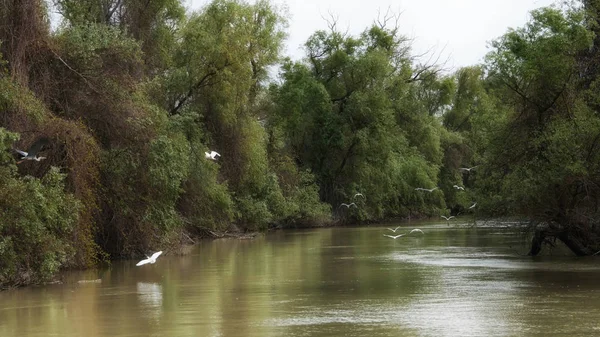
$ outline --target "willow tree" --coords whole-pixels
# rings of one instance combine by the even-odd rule
[[[340,216],[350,215],[356,219],[379,219],[384,217],[408,215],[411,210],[423,213],[435,213],[444,205],[440,191],[425,195],[415,191],[415,187],[431,187],[436,186],[439,162],[439,124],[417,100],[417,70],[411,63],[407,42],[395,28],[387,29],[384,24],[374,25],[358,37],[347,36],[336,30],[333,23],[329,31],[317,31],[305,44],[307,55],[305,62],[287,62],[282,69],[283,84],[271,88],[277,110],[270,123],[272,131],[286,134],[287,143],[300,166],[311,170],[316,176],[322,199],[334,206],[352,199],[355,193],[361,192],[368,197],[364,200],[354,200],[361,206],[359,210],[337,211]]]
[[[533,221],[535,233],[530,254],[535,255],[540,251],[542,243],[558,239],[564,243],[577,255],[591,255],[600,250],[599,212],[600,200],[600,153],[597,149],[600,132],[600,119],[597,112],[586,101],[589,92],[579,90],[580,74],[578,67],[578,55],[591,47],[592,35],[586,27],[584,11],[543,8],[532,12],[532,20],[522,28],[512,30],[492,43],[494,50],[487,57],[490,88],[510,111],[499,122],[485,157],[485,180],[480,180],[480,192],[487,197],[482,202],[489,212],[524,215]]]
[[[477,196],[473,193],[477,178],[480,174],[479,169],[468,171],[461,170],[460,168],[477,166],[483,162],[482,155],[489,146],[490,138],[501,119],[505,117],[505,112],[507,108],[502,105],[487,84],[485,71],[480,65],[459,69],[453,76],[455,87],[449,107],[443,112],[441,118],[446,131],[443,138],[444,162],[441,172],[442,187],[445,193],[446,201],[453,213],[466,212]],[[454,185],[464,187],[465,190],[454,188]]]
[[[210,3],[198,12],[191,15],[179,33],[179,43],[174,58],[174,66],[166,72],[157,83],[155,90],[157,99],[169,112],[170,118],[185,135],[194,150],[191,154],[192,172],[184,187],[185,192],[180,201],[180,211],[197,230],[222,228],[234,221],[243,228],[263,228],[270,224],[299,214],[300,210],[290,198],[295,193],[282,191],[278,175],[271,166],[267,151],[268,140],[263,127],[257,119],[266,115],[268,107],[264,103],[262,88],[267,77],[267,69],[279,60],[286,23],[283,13],[267,0],[250,4],[240,1],[218,0]],[[204,150],[217,150],[222,155],[217,162],[207,161],[204,157]],[[318,198],[314,198],[317,203],[309,206],[318,208]]]

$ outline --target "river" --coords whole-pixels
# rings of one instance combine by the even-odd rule
[[[104,269],[65,273],[62,284],[29,287],[0,292],[0,336],[83,336],[87,337],[162,336],[477,336],[600,336],[600,259],[595,257],[577,258],[562,250],[544,251],[543,256],[533,258],[521,255],[527,252],[527,240],[517,230],[489,226],[469,227],[456,222],[449,226],[444,222],[402,223],[398,233],[421,227],[425,234],[393,239],[384,236],[394,224],[363,227],[275,231],[250,240],[224,239],[200,242],[189,255],[179,256],[166,253],[153,264],[136,267],[136,261],[119,261]]]

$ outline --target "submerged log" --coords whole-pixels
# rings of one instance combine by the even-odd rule
[[[588,245],[586,245],[573,235],[571,235],[568,231],[564,231],[558,235],[558,239],[562,241],[570,250],[578,256],[587,256],[594,255],[598,250],[593,249]]]
[[[532,241],[530,250],[528,254],[530,256],[536,256],[541,251],[543,244],[549,242],[548,239],[557,239],[564,243],[576,256],[589,256],[597,254],[598,250],[597,247],[592,247],[581,240],[579,236],[573,234],[575,233],[567,229],[552,229],[547,225],[536,227]]]
[[[531,246],[529,253],[526,255],[532,256],[536,256],[541,250],[544,242],[548,233],[548,229],[546,225],[541,228],[536,228],[534,235],[532,239]]]

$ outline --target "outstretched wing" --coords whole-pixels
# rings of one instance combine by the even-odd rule
[[[48,138],[44,137],[40,138],[38,138],[30,147],[27,152],[28,152],[28,154],[32,156],[36,156],[39,151],[46,145],[50,142],[49,141]]]
[[[27,152],[16,149],[13,149],[21,155],[25,157],[29,154]]]
[[[160,252],[156,252],[149,258],[153,260],[154,260],[162,254],[162,251],[158,251]]]
[[[142,260],[136,264],[136,266],[140,266],[145,264],[150,263],[151,258],[150,260],[150,258]]]

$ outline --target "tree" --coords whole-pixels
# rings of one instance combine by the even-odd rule
[[[399,35],[397,29],[389,29],[382,25],[375,25],[358,37],[350,37],[337,31],[333,21],[329,32],[319,31],[312,35],[306,43],[307,56],[306,63],[286,62],[282,69],[283,83],[271,89],[277,109],[270,127],[284,133],[300,167],[311,170],[319,183],[321,198],[334,207],[350,200],[357,191],[369,196],[356,214],[351,214],[354,219],[378,219],[395,216],[405,216],[412,212],[432,214],[445,206],[439,191],[431,195],[422,195],[414,187],[434,187],[437,182],[438,166],[441,160],[439,149],[439,133],[442,125],[428,112],[436,104],[443,105],[446,100],[433,97],[439,83],[432,79],[425,83],[414,80],[419,72],[418,68],[412,69],[405,38]],[[431,93],[430,105],[419,99],[428,89]],[[345,211],[337,211],[340,217],[347,218]]]
[[[522,28],[513,30],[493,42],[494,51],[487,56],[488,81],[494,92],[509,109],[505,119],[500,119],[485,156],[484,179],[479,180],[479,191],[486,201],[481,203],[492,213],[504,213],[524,215],[536,224],[530,255],[535,255],[540,251],[542,243],[558,239],[564,243],[577,255],[591,255],[600,250],[600,236],[598,230],[599,183],[598,168],[600,161],[596,148],[600,132],[600,120],[596,112],[584,102],[585,93],[577,90],[580,79],[577,69],[577,55],[591,46],[592,36],[584,24],[584,12],[574,9],[560,10],[552,8],[543,8],[532,12],[532,20]]]

